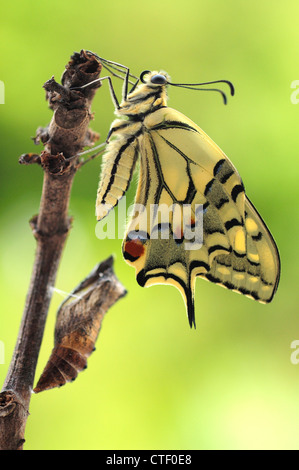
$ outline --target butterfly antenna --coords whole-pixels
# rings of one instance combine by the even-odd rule
[[[198,91],[213,91],[217,92],[221,94],[225,105],[227,104],[227,99],[226,95],[222,90],[215,88],[197,88],[199,87],[212,84],[219,83],[225,83],[229,85],[231,96],[234,96],[235,92],[234,86],[233,85],[230,81],[226,80],[216,80],[218,81],[214,81],[199,83],[190,84],[180,83],[175,84],[177,83],[168,82],[169,85],[185,88]]]

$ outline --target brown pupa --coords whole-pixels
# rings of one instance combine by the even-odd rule
[[[95,348],[95,343],[97,339],[105,313],[115,302],[127,293],[113,272],[113,258],[111,257],[96,266],[86,279],[78,285],[61,305],[58,311],[56,320],[54,348],[46,366],[34,390],[35,393],[61,386],[68,382],[75,380],[78,374],[87,367],[87,359]]]

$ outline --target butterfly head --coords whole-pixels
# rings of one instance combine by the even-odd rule
[[[141,73],[140,77],[140,81],[148,86],[152,88],[155,87],[161,87],[166,86],[169,82],[170,77],[169,76],[166,72],[162,71],[159,72],[155,71],[150,71],[146,70]]]
[[[160,88],[163,92],[168,84],[169,85],[177,87],[185,88],[193,90],[209,91],[213,91],[217,92],[221,94],[225,105],[227,103],[227,99],[226,95],[222,90],[215,88],[200,88],[203,86],[219,83],[225,83],[229,86],[231,95],[234,96],[234,86],[230,81],[226,80],[219,80],[207,82],[197,83],[190,83],[192,84],[184,83],[172,83],[169,76],[166,72],[162,71],[159,72],[155,71],[151,72],[146,70],[141,73],[140,77],[140,81],[146,86],[150,88]]]

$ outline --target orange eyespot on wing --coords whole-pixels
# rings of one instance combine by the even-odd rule
[[[129,260],[131,261],[135,261],[143,255],[145,251],[144,245],[141,241],[140,239],[133,239],[135,240],[130,240],[125,242],[124,246],[123,251],[124,258]]]

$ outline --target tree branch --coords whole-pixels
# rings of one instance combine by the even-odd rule
[[[44,85],[50,107],[55,112],[47,129],[39,128],[37,132],[36,143],[42,142],[45,146],[40,156],[36,154],[27,154],[20,157],[20,164],[39,163],[44,171],[44,178],[39,215],[33,218],[30,223],[37,243],[34,265],[18,337],[13,356],[0,396],[0,450],[18,450],[23,448],[25,429],[37,362],[53,288],[63,248],[71,226],[68,210],[72,184],[78,165],[78,159],[72,158],[86,146],[94,143],[98,136],[88,128],[92,116],[90,108],[96,89],[89,86],[81,91],[70,89],[74,87],[79,87],[96,79],[101,71],[101,64],[93,54],[82,51],[73,55],[62,77],[62,86],[52,78]]]

